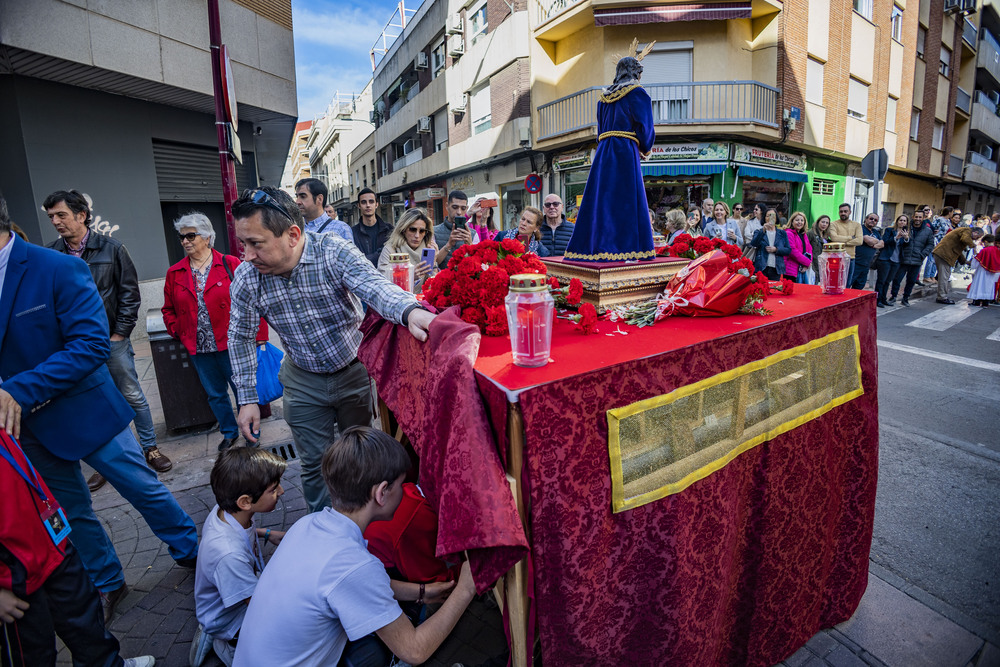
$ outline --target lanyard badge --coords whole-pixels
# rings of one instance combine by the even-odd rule
[[[0,447],[0,456],[10,464],[15,472],[19,474],[44,503],[44,508],[40,508],[39,516],[47,532],[55,545],[59,545],[71,533],[71,528],[63,510],[58,505],[53,506],[42,487],[38,474],[26,456],[27,470],[22,467],[8,450],[6,441]],[[16,441],[11,436],[10,441],[20,450]]]

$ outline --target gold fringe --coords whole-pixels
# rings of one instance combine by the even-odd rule
[[[594,261],[623,261],[650,258],[655,257],[655,250],[648,251],[634,251],[626,253],[600,253],[589,255],[574,253],[567,251],[564,256],[567,259],[585,260]]]
[[[609,94],[603,94],[599,99],[600,102],[607,103],[612,103],[619,100],[636,88],[640,88],[640,84],[631,84]]]

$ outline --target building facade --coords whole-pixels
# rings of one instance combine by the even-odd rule
[[[537,156],[531,150],[530,27],[526,0],[426,0],[414,11],[405,9],[389,22],[399,21],[405,26],[395,40],[379,39],[386,47],[373,52],[374,143],[377,189],[394,212],[415,205],[427,207],[435,223],[443,219],[446,192],[460,189],[470,197],[489,192],[499,195],[499,214],[504,226],[513,226],[522,207],[538,199],[525,192],[524,179],[533,171],[532,161]]]
[[[325,183],[329,191],[329,202],[335,206],[341,219],[350,214],[349,153],[373,131],[372,116],[372,85],[370,81],[361,93],[335,93],[325,113],[314,121],[305,145],[309,153],[309,162],[312,175]]]
[[[125,0],[83,4],[58,0],[6,0],[0,4],[0,138],[0,184],[14,217],[35,243],[48,244],[58,236],[39,205],[50,191],[74,188],[93,199],[94,229],[124,241],[135,262],[141,281],[161,281],[170,265],[184,255],[171,222],[185,212],[201,210],[213,220],[217,231],[216,248],[228,251],[216,133],[207,3],[201,0],[135,3]],[[290,0],[219,0],[222,40],[229,50],[239,119],[238,134],[242,164],[236,165],[239,188],[267,184],[278,186],[297,115]]]
[[[294,196],[294,184],[300,180],[311,176],[311,170],[309,162],[309,151],[307,145],[313,123],[311,120],[296,123],[294,133],[285,163],[281,184],[282,189]]]

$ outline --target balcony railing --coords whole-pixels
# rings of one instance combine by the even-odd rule
[[[777,129],[777,101],[778,89],[756,81],[733,81],[729,82],[693,82],[662,84],[643,84],[645,89],[652,99],[654,123],[658,125],[680,125],[734,123],[753,123]],[[540,133],[539,140],[543,141],[564,134],[596,126],[596,107],[603,88],[591,87],[539,107]]]
[[[572,6],[583,0],[537,0],[536,4],[537,10],[537,20],[535,25],[539,25],[562,12]]]
[[[973,107],[972,119],[970,129],[975,132],[979,132],[987,137],[993,142],[1000,142],[1000,116],[996,115],[996,105],[990,106],[981,103],[977,100]]]
[[[977,151],[969,151],[967,155],[967,161],[968,163],[986,168],[995,172],[998,170],[998,163],[995,161],[987,158]]]
[[[419,147],[400,158],[393,161],[392,166],[393,173],[422,159],[422,151]]]
[[[981,90],[976,90],[974,98],[975,103],[983,105],[988,109],[995,114],[997,111],[1000,100],[992,98],[985,92]]]
[[[1000,46],[989,32],[984,29],[978,46],[976,63],[977,67],[982,68],[988,71],[996,81],[1000,82]]]
[[[957,87],[957,96],[956,107],[966,114],[971,114],[971,95],[960,87]]]
[[[964,165],[963,160],[960,156],[950,155],[948,163],[948,175],[958,178],[961,178],[963,174],[963,167]]]
[[[970,163],[966,164],[963,180],[967,183],[973,183],[983,185],[992,188],[998,188],[998,176],[995,161],[992,168],[982,166]]]
[[[963,40],[971,47],[975,48],[978,31],[974,23],[967,18],[965,18],[963,28]]]

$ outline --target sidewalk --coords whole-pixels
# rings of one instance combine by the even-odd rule
[[[872,562],[868,589],[853,619],[816,635],[805,646],[781,664],[791,667],[849,667],[871,665],[878,667],[977,667],[1000,666],[1000,633],[976,622]],[[125,569],[126,582],[132,589],[119,605],[110,629],[121,640],[123,657],[154,654],[160,667],[185,667],[188,663],[188,653],[196,625],[193,596],[194,572],[176,566],[164,546],[141,518],[109,484],[93,495],[94,507],[113,541]],[[160,449],[172,459],[175,468],[160,477],[200,528],[214,501],[208,481],[221,436],[216,431],[173,437],[166,435],[148,343],[135,344],[137,370],[152,411]],[[506,654],[506,642],[499,611],[490,599],[474,602],[451,636],[427,665],[449,667],[459,661],[471,667]],[[280,401],[272,405],[275,415],[262,425],[263,446],[290,460],[283,484],[286,491],[273,512],[258,517],[261,526],[286,529],[307,512],[301,490],[299,462],[294,456],[290,431],[281,417]],[[59,665],[72,664],[65,648],[59,654]],[[214,667],[222,664],[212,654],[204,664]],[[266,545],[264,558],[269,558],[275,547]],[[91,474],[84,464],[84,476]]]

